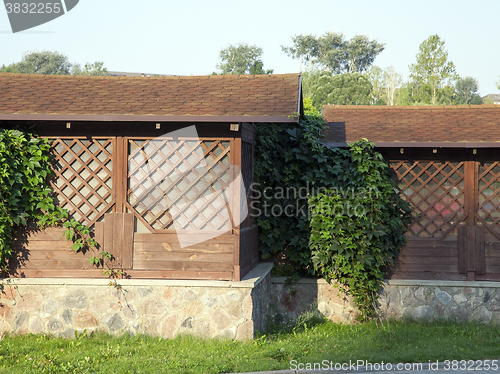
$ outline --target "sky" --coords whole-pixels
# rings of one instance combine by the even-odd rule
[[[500,79],[500,34],[498,27],[500,8],[500,0],[485,0],[476,2],[459,0],[378,1],[296,0],[213,1],[205,0],[163,1],[143,0],[81,0],[70,12],[50,22],[19,33],[12,33],[6,11],[0,9],[0,65],[18,62],[26,51],[52,50],[67,55],[70,61],[83,65],[87,62],[102,61],[108,70],[115,71],[179,75],[206,75],[216,71],[220,50],[232,44],[245,43],[263,48],[264,69],[274,69],[275,74],[300,72],[300,63],[282,52],[281,45],[291,45],[291,36],[301,34],[321,35],[328,31],[343,32],[348,39],[359,33],[386,44],[385,49],[375,60],[375,65],[383,68],[392,66],[407,79],[409,65],[415,62],[419,44],[431,35],[437,34],[442,38],[459,75],[475,77],[479,83],[479,91],[482,96],[499,92],[494,83]]]

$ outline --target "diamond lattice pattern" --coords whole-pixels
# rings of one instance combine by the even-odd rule
[[[499,223],[500,219],[500,162],[486,162],[484,163],[480,163],[479,167],[478,190],[478,201],[479,205],[478,210],[478,215],[496,231],[500,231]]]
[[[227,196],[216,192],[223,190],[231,182],[230,167],[230,141],[222,141],[170,140],[166,139],[140,140],[129,140],[128,167],[128,187],[127,200],[139,220],[150,230],[174,230],[174,221],[185,230],[218,230],[228,225],[230,219],[226,212]]]
[[[90,227],[101,218],[112,207],[112,171],[113,165],[112,158],[113,144],[111,139],[56,139],[52,146],[55,157],[53,166],[56,176],[51,182],[52,187],[56,193],[56,200],[59,206],[69,211],[70,216]]]
[[[408,235],[419,237],[436,237],[457,236],[457,225],[464,219],[464,162],[404,162],[391,162],[391,167],[396,174],[398,191],[400,196],[411,203],[416,217],[420,215],[410,227]]]

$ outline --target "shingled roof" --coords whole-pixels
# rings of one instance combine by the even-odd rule
[[[300,74],[272,75],[177,76],[173,77],[101,77],[17,74],[1,73],[0,78],[0,120],[25,119],[43,119],[115,121],[226,121],[267,122],[297,122],[296,114],[301,112]]]
[[[365,138],[382,147],[398,146],[415,147],[433,146],[450,147],[500,147],[500,105],[428,106],[336,106],[332,105],[323,107],[323,117],[328,123],[329,129],[325,132],[326,137],[324,143],[331,146],[341,146]]]

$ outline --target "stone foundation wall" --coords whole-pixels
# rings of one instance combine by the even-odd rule
[[[258,316],[266,313],[270,276],[271,264],[260,264],[240,282],[216,281],[138,280],[119,280],[116,286],[110,286],[110,281],[105,279],[5,279],[1,280],[0,305],[0,327],[2,331],[20,334],[31,333],[45,333],[60,336],[73,337],[76,331],[102,331],[114,334],[131,333],[140,333],[170,338],[180,334],[190,334],[206,337],[223,337],[239,339],[253,338],[255,329],[261,329],[262,319]]]
[[[396,281],[389,281],[385,287],[381,302],[381,311],[383,316],[400,318],[402,316],[407,316],[416,319],[449,319],[463,322],[474,321],[500,323],[500,282],[475,282],[453,281],[419,281],[400,280]]]
[[[271,304],[270,308],[273,316],[279,316],[285,324],[296,320],[302,315],[308,312],[318,311],[329,319],[335,322],[352,322],[355,317],[356,309],[351,298],[340,293],[339,289],[327,283],[323,280],[309,279],[302,279],[295,283],[287,284],[287,277],[275,277],[270,279],[272,284],[271,293]]]
[[[406,317],[422,320],[437,319],[450,319],[464,322],[473,321],[500,323],[500,282],[427,281],[423,280],[397,280],[386,282],[380,297],[380,313],[383,318],[388,317],[398,319]],[[334,322],[352,322],[356,316],[357,310],[351,298],[339,293],[338,289],[328,284],[323,280],[303,279],[293,284],[286,284],[286,278],[271,278],[271,307],[272,313],[279,315],[286,321],[293,321],[307,311],[316,310]]]
[[[59,336],[73,337],[78,332],[104,331],[112,334],[137,333],[171,338],[183,333],[206,337],[224,337],[234,339],[249,339],[254,337],[256,331],[264,331],[267,323],[289,323],[295,321],[308,312],[320,313],[335,322],[354,322],[357,311],[351,299],[323,280],[303,279],[296,283],[286,284],[286,278],[270,278],[272,264],[261,263],[240,282],[218,281],[153,280],[119,280],[117,285],[111,285],[108,279],[2,279],[0,285],[0,332],[23,334],[28,333],[44,333]],[[400,280],[386,282],[380,298],[382,318],[446,319],[500,323],[500,282],[466,282]]]

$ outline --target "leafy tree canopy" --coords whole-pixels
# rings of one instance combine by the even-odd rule
[[[448,61],[448,52],[444,49],[445,42],[437,35],[432,35],[419,45],[419,52],[416,56],[416,63],[409,66],[410,76],[420,91],[420,101],[424,103],[433,105],[446,102],[447,93],[450,89],[452,81],[458,78],[453,62]]]
[[[224,75],[227,74],[234,74],[238,75],[243,74],[272,74],[273,69],[265,70],[263,67],[262,56],[263,52],[262,48],[244,43],[238,43],[240,44],[231,45],[221,50],[219,55],[221,62],[216,67],[220,70],[220,74]]]
[[[478,98],[482,101],[478,94],[478,81],[474,78],[470,76],[463,78],[458,78],[455,84],[456,98],[456,104],[472,104],[476,102]]]
[[[103,76],[108,75],[108,70],[104,67],[104,63],[102,62],[97,62],[97,61],[93,63],[86,63],[83,69],[81,68],[79,64],[75,64],[73,65],[73,69],[72,71],[73,75],[77,75],[98,76]]]
[[[398,93],[403,83],[401,74],[395,71],[394,67],[390,66],[384,69],[374,65],[367,71],[367,75],[373,87],[372,96],[372,103],[378,105],[395,105]]]
[[[70,74],[72,65],[69,61],[67,56],[53,51],[45,51],[39,52],[35,51],[33,52],[25,53],[21,61],[8,66],[9,72],[13,72],[31,74],[45,74],[66,75]],[[1,72],[5,72],[4,67]]]
[[[366,71],[373,63],[376,56],[384,50],[385,43],[379,43],[376,39],[371,41],[367,35],[357,35],[348,41],[342,33],[330,31],[318,37],[311,35],[296,35],[292,37],[293,46],[282,46],[282,50],[289,56],[311,64],[316,65],[335,74],[362,72]]]
[[[71,63],[66,55],[53,51],[34,51],[32,52],[26,52],[23,56],[21,61],[7,66],[3,66],[0,68],[0,72],[11,73],[41,74],[46,75],[50,74],[57,75],[107,75],[107,70],[102,62],[87,63],[84,69],[81,68],[79,64]]]
[[[336,75],[327,71],[313,71],[304,73],[304,93],[311,98],[312,103],[315,107],[320,108],[324,105],[330,104],[343,105],[368,105],[372,103],[372,85],[369,79],[366,75],[359,73],[348,73]]]

